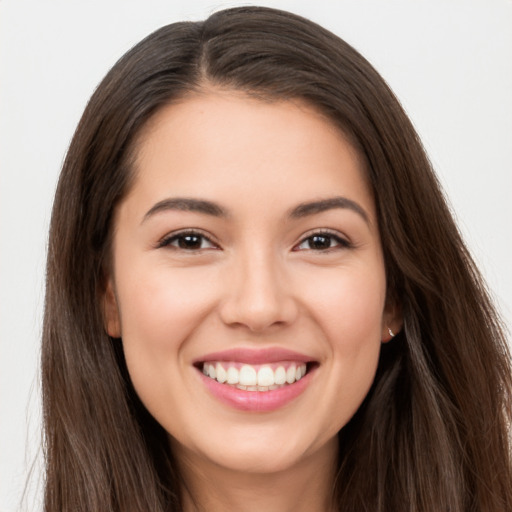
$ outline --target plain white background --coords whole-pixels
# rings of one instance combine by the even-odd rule
[[[63,157],[87,99],[112,64],[129,48],[154,29],[176,20],[200,20],[219,8],[244,4],[248,2],[143,0],[0,0],[0,453],[0,512],[40,509],[35,490],[40,476],[40,414],[38,361],[44,293],[45,248],[53,193]],[[397,94],[414,123],[435,166],[469,246],[485,276],[509,327],[512,321],[512,0],[407,0],[275,1],[258,3],[290,10],[319,22],[351,43],[375,65]],[[35,460],[32,484],[25,505],[19,503],[29,468]]]

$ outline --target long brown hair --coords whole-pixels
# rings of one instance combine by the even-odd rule
[[[248,6],[217,12],[204,22],[171,24],[154,32],[120,59],[97,88],[82,117],[66,157],[55,198],[49,241],[42,363],[46,466],[45,511],[50,512],[120,511],[137,512],[180,511],[180,478],[164,431],[143,407],[130,383],[120,341],[109,338],[104,331],[101,302],[104,275],[108,264],[114,210],[130,188],[138,134],[157,109],[209,84],[240,91],[268,100],[302,98],[330,118],[347,135],[366,160],[368,177],[375,199],[387,274],[389,298],[403,309],[404,329],[393,341],[383,346],[375,382],[360,409],[340,433],[339,470],[333,495],[339,510],[353,512],[446,511],[455,512],[512,510],[512,473],[510,427],[512,416],[512,382],[510,358],[503,330],[481,278],[457,230],[417,134],[391,91],[370,64],[347,43],[310,21],[285,12]]]

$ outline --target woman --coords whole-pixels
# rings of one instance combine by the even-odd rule
[[[510,358],[499,320],[455,226],[416,133],[390,90],[369,64],[347,44],[315,24],[290,14],[263,8],[239,8],[216,13],[202,23],[179,23],[160,29],[131,50],[112,69],[91,98],[70,147],[57,189],[51,227],[43,347],[43,385],[47,459],[46,510],[142,510],[179,510],[501,511],[512,509],[510,444],[511,390]]]

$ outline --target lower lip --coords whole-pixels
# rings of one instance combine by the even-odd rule
[[[267,412],[276,410],[288,404],[304,392],[311,380],[311,372],[309,372],[303,377],[299,381],[274,390],[264,391],[250,391],[242,390],[230,385],[222,384],[215,380],[206,376],[201,372],[199,374],[206,386],[213,395],[222,402],[230,406],[239,410],[253,412]]]

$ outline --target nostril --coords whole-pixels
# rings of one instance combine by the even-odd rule
[[[234,327],[242,326],[255,333],[264,331],[271,327],[282,327],[291,323],[297,316],[298,307],[290,292],[290,286],[280,275],[277,262],[267,254],[258,256],[252,255],[245,260],[243,269],[234,268],[232,273],[227,278],[226,294],[223,301],[219,306],[219,310],[222,321],[227,325]]]
[[[250,331],[256,333],[263,332],[270,328],[279,328],[291,324],[297,316],[297,309],[291,298],[282,298],[282,300],[273,299],[268,301],[250,300],[250,296],[238,299],[233,299],[221,306],[220,313],[221,318],[224,323],[232,327],[245,327]]]

